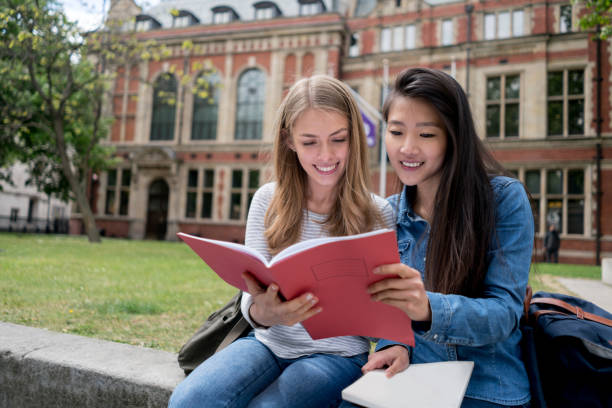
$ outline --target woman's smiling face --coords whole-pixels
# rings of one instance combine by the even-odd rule
[[[308,176],[308,186],[311,192],[315,192],[320,188],[327,190],[336,186],[345,172],[349,151],[349,126],[347,118],[337,112],[311,108],[306,110],[298,117],[293,126],[288,141],[290,148],[296,152],[300,164]]]
[[[437,191],[440,181],[441,172],[444,162],[447,145],[447,133],[443,120],[431,104],[421,99],[406,97],[399,97],[390,105],[387,121],[387,129],[385,139],[387,151],[392,165],[403,184],[411,186],[417,186],[422,191],[426,189],[433,192]]]

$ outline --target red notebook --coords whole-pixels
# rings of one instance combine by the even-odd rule
[[[244,271],[249,271],[265,286],[275,282],[285,299],[292,299],[306,292],[312,292],[317,298],[323,311],[301,323],[313,339],[350,335],[363,336],[392,340],[414,346],[414,338],[410,318],[399,309],[377,302],[372,301],[366,289],[372,283],[392,275],[374,275],[371,270],[380,265],[400,262],[395,232],[387,229],[362,234],[342,237],[329,237],[303,241],[287,248],[279,253],[268,262],[256,251],[240,244],[203,238],[181,233],[176,234],[186,243],[227,283],[244,291],[248,291],[245,283],[241,276]]]

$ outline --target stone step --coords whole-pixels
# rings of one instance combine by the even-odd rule
[[[176,354],[163,351],[51,331],[8,323],[0,322],[0,408],[52,407],[144,407],[151,408],[166,407],[173,388],[185,377],[178,365]]]

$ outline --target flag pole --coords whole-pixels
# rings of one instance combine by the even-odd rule
[[[386,197],[386,175],[387,171],[386,148],[384,140],[386,132],[386,122],[383,120],[381,120],[380,158],[380,167],[379,190],[379,196]],[[383,97],[383,103],[387,96],[388,90],[388,79],[389,77],[388,60],[384,58],[383,63],[383,87],[382,91]]]

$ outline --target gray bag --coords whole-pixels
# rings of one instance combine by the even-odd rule
[[[240,308],[242,292],[238,292],[225,306],[211,314],[205,322],[187,342],[183,345],[178,354],[178,361],[179,365],[187,375],[192,371],[200,364],[214,354],[224,348],[235,340],[248,334],[252,328],[243,316]]]

